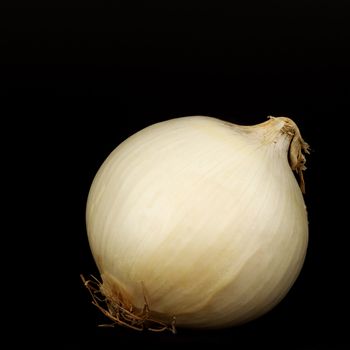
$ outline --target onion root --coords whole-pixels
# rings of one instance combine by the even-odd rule
[[[85,279],[82,273],[80,276],[92,299],[92,304],[98,308],[104,315],[112,321],[112,323],[99,325],[99,327],[107,327],[122,326],[139,331],[147,330],[155,332],[170,331],[174,334],[176,333],[176,317],[174,316],[170,325],[152,318],[149,304],[144,291],[144,305],[142,309],[136,309],[120,291],[116,293],[114,289],[113,292],[110,287],[104,283],[101,283],[98,279],[91,275],[91,279]]]

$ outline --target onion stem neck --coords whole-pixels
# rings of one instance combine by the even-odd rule
[[[289,140],[288,157],[289,163],[292,170],[295,171],[299,179],[299,184],[301,189],[304,194],[305,192],[305,184],[303,175],[303,171],[306,170],[305,161],[306,163],[305,153],[309,154],[309,145],[304,141],[302,137],[299,129],[294,121],[289,118],[285,117],[275,117],[269,116],[269,120],[267,123],[271,122],[275,124],[282,125],[279,128],[279,134],[282,135],[287,136]]]
[[[267,121],[251,126],[239,126],[239,131],[250,135],[255,139],[265,145],[277,145],[280,150],[287,153],[289,164],[292,170],[295,171],[299,179],[299,184],[303,193],[305,193],[305,184],[303,175],[303,171],[306,170],[305,161],[306,163],[305,153],[309,153],[309,145],[304,141],[298,128],[295,122],[289,118],[285,117],[277,117],[269,116]]]

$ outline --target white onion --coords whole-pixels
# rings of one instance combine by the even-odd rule
[[[262,315],[276,305],[288,292],[300,272],[306,253],[308,237],[308,221],[302,193],[291,169],[296,170],[303,186],[302,172],[305,161],[302,152],[308,149],[293,121],[285,117],[274,118],[255,126],[239,126],[210,117],[194,116],[174,119],[152,125],[131,136],[114,150],[100,168],[92,184],[88,199],[86,215],[89,243],[103,282],[101,290],[107,301],[106,312],[116,323],[148,327],[150,319],[169,325],[176,318],[176,326],[211,328],[230,326],[243,323]]]

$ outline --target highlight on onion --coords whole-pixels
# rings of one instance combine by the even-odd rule
[[[306,208],[303,200],[305,160],[304,153],[308,153],[308,145],[302,138],[297,126],[291,119],[284,117],[271,117],[265,122],[252,126],[237,125],[214,118],[201,116],[193,116],[172,119],[152,125],[134,134],[118,146],[107,158],[94,178],[88,197],[86,212],[87,233],[92,253],[103,281],[83,279],[92,296],[94,304],[116,325],[123,325],[139,330],[175,330],[175,327],[212,328],[228,327],[244,323],[263,315],[283,299],[295,281],[303,265],[308,243],[308,224]],[[298,182],[292,171],[297,173]]]

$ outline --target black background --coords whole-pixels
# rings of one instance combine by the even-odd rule
[[[1,11],[1,95],[5,135],[9,136],[6,149],[15,150],[8,172],[24,195],[13,208],[24,210],[23,219],[14,221],[14,227],[19,229],[23,243],[19,249],[26,263],[34,265],[21,276],[33,302],[27,304],[32,322],[21,328],[31,340],[39,341],[45,333],[49,346],[61,343],[81,348],[92,346],[192,346],[226,346],[237,349],[250,348],[302,349],[339,348],[348,343],[346,288],[348,280],[346,242],[347,229],[346,202],[347,178],[346,174],[349,100],[349,18],[344,1],[262,1],[258,3],[226,1],[140,1],[101,1],[65,4],[52,1],[44,5],[3,3]],[[167,334],[136,333],[123,329],[96,328],[104,320],[90,303],[90,299],[79,278],[79,274],[97,273],[87,242],[84,219],[85,202],[92,179],[106,156],[123,140],[143,127],[164,119],[195,114],[208,115],[247,125],[264,121],[268,115],[288,116],[296,121],[312,150],[307,163],[305,200],[309,211],[310,243],[304,269],[288,296],[270,313],[244,326],[216,331],[193,331],[180,329],[177,335]]]

